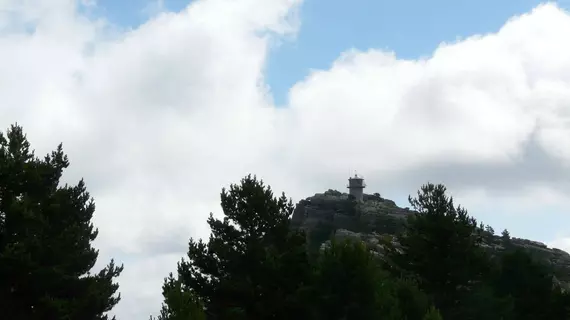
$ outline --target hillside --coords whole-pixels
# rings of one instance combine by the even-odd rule
[[[361,239],[377,254],[381,256],[383,251],[380,239],[394,235],[403,228],[406,222],[406,216],[414,213],[410,209],[398,207],[394,201],[382,198],[379,194],[365,194],[361,203],[349,200],[348,194],[333,190],[329,190],[324,193],[320,193],[300,201],[297,205],[293,214],[292,220],[293,226],[307,230],[311,247],[316,250],[326,244],[333,233],[336,239],[345,238]],[[485,232],[484,245],[493,255],[501,253],[505,248],[505,241],[510,241],[510,244],[527,250],[537,259],[553,267],[556,282],[565,289],[570,288],[570,254],[559,249],[551,248],[540,242],[517,238],[504,239],[500,236]]]

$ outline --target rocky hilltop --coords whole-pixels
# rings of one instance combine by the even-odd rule
[[[357,202],[347,194],[334,190],[329,190],[299,201],[292,216],[292,226],[304,229],[308,234],[310,246],[315,250],[327,245],[333,235],[337,239],[349,238],[363,240],[373,252],[379,256],[383,255],[382,238],[389,239],[405,226],[407,216],[414,213],[408,208],[400,208],[391,200],[382,198],[379,194],[364,194],[363,201]],[[508,240],[487,231],[484,238],[484,245],[493,255],[501,253],[505,248],[505,241],[510,241],[510,244],[526,249],[535,257],[552,266],[555,274],[555,281],[566,289],[570,288],[570,254],[559,249],[549,247],[543,243],[526,239],[512,238]]]

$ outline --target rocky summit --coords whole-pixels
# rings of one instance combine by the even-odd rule
[[[382,243],[386,240],[390,240],[397,245],[394,235],[404,228],[406,221],[406,217],[415,212],[407,208],[402,208],[397,206],[394,201],[382,198],[378,193],[372,194],[364,194],[361,201],[357,201],[348,194],[333,190],[329,190],[323,193],[319,193],[300,201],[295,208],[292,218],[292,225],[296,228],[301,228],[308,233],[310,247],[316,250],[328,245],[332,236],[337,240],[346,239],[363,240],[373,252],[381,257],[384,251]],[[492,255],[500,255],[507,244],[525,249],[534,257],[552,267],[555,277],[556,284],[565,289],[570,289],[570,254],[560,249],[550,248],[543,243],[525,239],[495,235],[493,229],[488,227],[483,231],[484,239],[483,246],[489,250]]]

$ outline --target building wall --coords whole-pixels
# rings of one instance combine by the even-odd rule
[[[349,179],[349,194],[354,196],[355,197],[357,201],[363,201],[363,199],[364,181],[360,179]]]
[[[349,189],[349,194],[354,196],[355,197],[357,201],[363,201],[363,188],[353,188]]]

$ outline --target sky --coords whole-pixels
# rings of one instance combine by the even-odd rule
[[[220,215],[219,191],[253,172],[279,192],[283,191],[295,201],[329,189],[345,190],[346,178],[356,170],[366,178],[368,194],[377,192],[401,205],[425,182],[444,183],[457,202],[466,207],[473,216],[500,231],[507,227],[512,235],[570,250],[570,98],[570,25],[569,2],[547,3],[527,0],[497,1],[260,0],[128,1],[94,0],[0,0],[0,131],[16,122],[22,125],[38,155],[46,154],[61,142],[72,163],[62,179],[73,184],[83,177],[97,205],[94,221],[100,232],[94,246],[100,249],[99,269],[112,258],[126,266],[119,280],[122,302],[112,311],[121,319],[144,319],[160,310],[162,281],[185,253],[189,239],[209,235],[205,220],[210,212]]]

